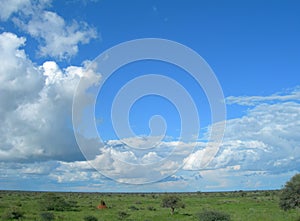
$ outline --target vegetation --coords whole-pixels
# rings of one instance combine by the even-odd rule
[[[50,212],[43,212],[39,215],[41,216],[41,220],[44,221],[51,221],[55,219],[54,214]]]
[[[97,217],[90,215],[89,216],[85,216],[84,219],[84,221],[98,221]]]
[[[120,220],[124,220],[131,214],[126,213],[128,212],[123,211],[119,211],[118,214]]]
[[[20,208],[16,207],[11,207],[4,211],[4,212],[2,216],[2,219],[5,220],[18,220],[22,218],[23,218],[24,214],[24,213]]]
[[[297,174],[291,178],[291,180],[286,183],[285,186],[282,191],[279,204],[282,209],[286,211],[287,210],[298,208],[300,208],[300,174]]]
[[[48,193],[44,195],[43,198],[40,203],[41,209],[41,210],[50,211],[68,211],[75,210],[76,205],[77,203],[73,201],[68,202],[60,196],[56,194],[52,193]]]
[[[300,210],[294,209],[286,211],[280,209],[279,204],[281,196],[281,191],[245,191],[206,193],[207,192],[187,193],[171,193],[167,194],[161,193],[133,193],[129,194],[113,193],[56,193],[34,192],[4,191],[0,191],[0,220],[45,221],[49,220],[60,221],[96,221],[116,221],[121,220],[130,221],[159,221],[163,220],[174,221],[198,221],[205,217],[209,217],[210,213],[201,213],[205,211],[214,211],[214,214],[224,213],[229,214],[232,221],[257,221],[261,220],[270,221],[296,221],[300,214]],[[175,196],[187,206],[183,209],[176,209],[174,214],[170,216],[170,206],[168,209],[161,207],[163,201],[170,196]],[[46,199],[55,201],[50,210],[45,210],[46,205],[40,205],[46,203]],[[102,199],[108,207],[107,209],[98,209]],[[60,206],[56,207],[58,201]]]
[[[173,215],[176,208],[184,208],[185,206],[184,204],[178,196],[174,195],[171,195],[164,197],[162,201],[162,207],[169,208],[171,209],[171,214]]]
[[[230,215],[226,213],[218,211],[208,210],[210,211],[204,211],[198,214],[198,220],[201,221],[230,221],[231,219],[230,220]]]

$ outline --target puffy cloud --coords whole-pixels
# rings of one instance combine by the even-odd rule
[[[85,67],[79,67],[71,66],[61,70],[54,61],[48,61],[39,66],[32,63],[25,54],[24,50],[20,49],[25,43],[25,38],[19,37],[11,33],[5,33],[0,34],[0,57],[3,62],[0,68],[0,84],[2,85],[0,89],[0,118],[1,122],[0,129],[0,159],[8,161],[15,160],[22,160],[26,161],[52,159],[71,160],[83,158],[77,146],[73,133],[71,121],[73,95],[80,78],[85,74]],[[91,77],[92,73],[87,73],[87,78]]]
[[[0,58],[2,62],[0,69],[1,74],[0,77],[1,85],[0,102],[1,108],[0,112],[2,117],[4,117],[4,111],[7,112],[13,109],[20,104],[21,104],[26,100],[31,100],[37,97],[37,93],[41,90],[44,79],[42,75],[40,75],[39,71],[26,56],[25,52],[20,47],[24,46],[26,38],[18,38],[15,34],[5,32],[0,35]]]
[[[0,19],[3,20],[7,20],[11,15],[12,14],[16,12],[30,4],[30,0],[1,0],[0,15]]]
[[[42,13],[35,16],[27,23],[19,23],[20,27],[29,33],[32,37],[36,38],[41,41],[40,51],[40,55],[45,56],[49,56],[56,57],[60,59],[65,59],[75,55],[78,51],[78,43],[84,44],[89,43],[90,40],[97,37],[97,33],[95,29],[90,27],[87,23],[83,22],[77,23],[79,22],[74,21],[70,24],[66,24],[63,18],[53,12],[49,11],[43,11]]]
[[[201,168],[201,159],[203,159],[205,151],[206,150],[202,149],[200,150],[195,151],[197,152],[192,153],[187,157],[184,160],[184,164],[183,169],[186,170],[200,170]]]
[[[98,151],[94,152],[92,157],[88,157],[90,165],[104,175],[119,182],[135,184],[142,183],[147,183],[160,180],[165,178],[177,171],[182,165],[184,157],[190,153],[195,146],[204,145],[203,143],[187,143],[175,141],[164,141],[154,148],[149,149],[138,149],[130,148],[120,140],[111,140],[106,142],[103,147],[98,145]],[[134,138],[130,138],[131,142],[135,142]],[[136,138],[136,143],[140,142],[139,138]],[[93,144],[97,146],[97,143]]]
[[[42,56],[49,56],[61,59],[67,59],[77,54],[79,44],[86,44],[90,42],[90,40],[97,37],[97,33],[96,29],[90,26],[85,22],[80,22],[74,21],[70,22],[66,22],[63,17],[54,12],[46,10],[51,4],[52,0],[48,0],[28,1],[30,0],[22,1],[14,0],[12,1],[5,1],[4,7],[1,7],[1,19],[6,20],[13,14],[12,21],[20,28],[31,36],[39,41],[39,54]]]
[[[223,143],[218,153],[206,169],[200,166],[201,159],[203,159],[203,148],[189,155],[185,160],[186,163],[183,169],[190,170],[220,169],[224,168],[233,170],[250,171],[264,171],[267,173],[285,173],[288,171],[300,171],[300,137],[298,131],[300,131],[300,105],[298,97],[299,90],[297,89],[281,98],[282,102],[280,102],[278,97],[271,96],[264,99],[262,98],[259,99],[260,103],[248,111],[247,114],[240,118],[227,120],[226,125],[226,130]],[[259,101],[255,97],[254,101]],[[241,98],[235,98],[238,100]]]
[[[146,154],[145,154],[142,159],[141,162],[143,164],[151,164],[162,160],[162,156],[161,158],[156,152],[150,152]]]
[[[60,165],[59,162],[53,161],[49,161],[45,162],[26,163],[10,162],[1,162],[0,165],[0,180],[10,179],[14,178],[25,179],[29,179],[33,177],[46,177],[54,171]]]
[[[85,181],[87,181],[90,183],[103,183],[101,182],[106,181],[110,180],[99,173],[99,171],[95,170],[88,161],[72,161],[74,162],[57,161],[57,166],[50,171],[49,171],[48,175],[48,179],[50,179],[58,182],[59,183],[77,183]],[[49,162],[45,162],[41,164],[43,164],[47,165],[48,163]]]

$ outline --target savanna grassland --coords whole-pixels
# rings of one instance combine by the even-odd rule
[[[36,221],[50,220],[69,221],[92,221],[96,220],[101,221],[126,220],[157,221],[180,220],[200,220],[199,213],[206,211],[219,211],[230,215],[230,219],[236,221],[295,221],[299,220],[300,212],[296,210],[284,211],[279,208],[279,191],[253,191],[249,192],[243,191],[207,193],[203,192],[191,193],[172,193],[168,194],[158,193],[77,193],[69,192],[59,193],[8,191],[0,191],[0,215],[2,220],[13,220]],[[162,208],[162,199],[168,195],[176,195],[184,203],[185,208],[177,208],[172,216],[170,213],[170,208]],[[98,209],[101,199],[105,202],[107,209]]]

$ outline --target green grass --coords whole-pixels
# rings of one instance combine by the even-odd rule
[[[211,210],[222,211],[230,215],[234,221],[293,221],[297,221],[300,216],[299,210],[293,210],[285,212],[278,207],[278,191],[261,191],[243,192],[239,191],[237,192],[201,193],[172,193],[179,196],[185,204],[185,208],[176,210],[174,215],[170,215],[170,209],[161,207],[162,199],[166,194],[152,193],[143,194],[99,193],[54,193],[68,201],[73,201],[74,207],[71,211],[49,211],[54,213],[55,220],[64,221],[83,221],[86,216],[94,216],[98,218],[98,221],[103,221],[122,220],[120,214],[122,211],[128,214],[124,220],[158,221],[179,220],[197,220],[197,214],[204,210]],[[41,221],[40,214],[46,211],[41,211],[42,206],[40,205],[47,193],[39,192],[0,191],[0,217],[12,207],[16,207],[24,212],[24,221]],[[101,210],[97,209],[97,204],[98,206],[103,199],[109,208]]]

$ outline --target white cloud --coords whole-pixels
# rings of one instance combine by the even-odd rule
[[[11,33],[5,33],[0,34],[0,58],[3,62],[0,68],[0,84],[2,85],[0,89],[0,118],[1,122],[0,129],[0,160],[26,160],[61,159],[68,160],[81,158],[81,154],[76,144],[72,129],[71,118],[71,113],[73,95],[80,78],[86,73],[84,67],[79,67],[71,66],[61,70],[54,61],[45,62],[42,66],[38,66],[32,63],[25,54],[24,50],[20,49],[25,43],[25,38],[19,37]],[[93,73],[87,73],[87,78],[92,78]],[[99,79],[98,75],[95,79]]]
[[[240,118],[227,120],[226,125],[226,130],[222,146],[216,156],[206,168],[201,167],[201,159],[203,159],[203,148],[189,155],[185,160],[186,163],[183,169],[190,170],[202,170],[209,169],[213,170],[225,168],[233,170],[238,169],[244,171],[264,171],[268,173],[284,173],[288,171],[300,171],[300,138],[299,134],[300,128],[300,105],[298,96],[300,90],[298,88],[283,96],[279,96],[259,97],[251,98],[244,100],[247,104],[251,101],[260,103],[248,110],[247,114]],[[235,100],[243,105],[245,104],[240,97],[236,98],[231,97],[231,101]]]
[[[226,98],[226,103],[229,104],[235,104],[249,106],[254,106],[262,103],[263,102],[273,102],[291,101],[295,101],[300,100],[300,92],[299,88],[300,87],[294,89],[294,90],[283,93],[279,93],[268,96],[240,96],[236,97],[234,96],[230,96]]]
[[[0,19],[3,20],[7,20],[11,15],[12,14],[16,12],[30,4],[30,0],[1,0],[0,3],[1,3],[0,12]]]
[[[78,44],[84,44],[89,43],[90,40],[97,37],[96,29],[90,27],[87,23],[83,22],[79,23],[74,21],[70,24],[66,24],[63,18],[53,12],[49,11],[43,11],[42,13],[35,16],[27,23],[21,23],[20,26],[33,37],[41,40],[40,53],[43,56],[49,56],[56,57],[60,59],[64,59],[68,58],[77,54],[78,50]]]
[[[156,152],[150,152],[145,155],[143,157],[141,161],[142,164],[152,164],[154,163],[162,160],[162,156],[161,158]]]
[[[189,156],[184,159],[184,164],[183,169],[186,170],[200,170],[201,168],[201,160],[203,159],[205,151],[206,150],[202,149],[190,154]]]
[[[102,148],[101,146],[99,151],[94,153],[94,157],[90,157],[89,163],[101,173],[110,178],[121,182],[137,184],[138,183],[147,183],[163,179],[177,171],[181,166],[183,162],[184,156],[188,155],[193,148],[198,145],[203,145],[203,143],[187,143],[175,141],[167,142],[166,140],[154,148],[141,150],[139,149],[134,149],[127,146],[119,140],[109,140]],[[140,142],[139,138],[136,138],[136,143]],[[134,138],[130,138],[131,142],[134,142]]]
[[[85,22],[78,22],[74,20],[70,22],[65,21],[63,17],[59,16],[56,12],[46,10],[51,4],[52,0],[24,1],[12,0],[14,1],[4,1],[4,7],[0,11],[2,20],[6,20],[11,16],[14,23],[20,28],[34,38],[40,43],[39,48],[39,55],[44,56],[49,56],[60,59],[67,59],[77,54],[79,44],[86,44],[90,42],[90,40],[97,37],[97,33],[96,29],[90,26]]]

